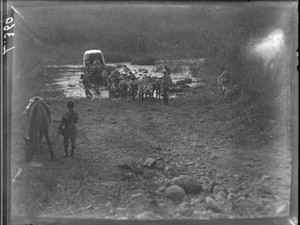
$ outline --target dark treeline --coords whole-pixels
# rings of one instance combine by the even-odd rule
[[[284,57],[292,54],[293,44],[295,7],[291,5],[282,3],[266,3],[262,4],[244,3],[219,3],[202,4],[180,5],[93,5],[86,4],[76,5],[21,6],[16,8],[34,31],[34,37],[41,41],[47,46],[70,46],[78,50],[72,57],[78,61],[73,63],[81,62],[83,52],[88,49],[96,48],[102,50],[106,58],[110,62],[126,60],[127,61],[148,55],[158,59],[197,58],[205,58],[205,74],[214,80],[223,70],[229,70],[251,101],[261,106],[273,104],[282,91],[290,85],[292,57]],[[266,36],[275,29],[281,29],[284,33],[287,52],[277,63],[276,71],[263,71],[263,63],[260,58],[250,59],[246,57],[247,48],[251,40],[258,40]],[[31,43],[26,46],[20,39],[19,58],[24,59],[20,63],[26,67],[35,66],[31,60],[27,65],[24,60],[26,56],[25,52],[39,52],[29,47]],[[41,62],[40,54],[35,62]]]
[[[86,5],[73,7],[69,6],[27,7],[19,9],[24,18],[28,20],[35,28],[38,32],[40,37],[47,42],[55,44],[63,43],[74,44],[93,43],[97,46],[105,51],[116,52],[125,52],[128,54],[140,54],[168,51],[172,57],[205,57],[208,46],[216,48],[219,46],[213,42],[222,44],[222,38],[232,36],[232,40],[226,38],[225,42],[231,41],[234,44],[244,44],[243,41],[248,41],[250,34],[254,36],[263,32],[268,28],[275,26],[281,15],[282,11],[281,7],[274,7],[265,9],[259,8],[245,4],[240,4],[239,7],[235,7],[224,5],[224,10],[218,10],[215,5],[166,6],[162,5],[158,6],[152,5],[143,6],[125,5],[121,6],[109,5]],[[228,46],[221,46],[225,48]]]

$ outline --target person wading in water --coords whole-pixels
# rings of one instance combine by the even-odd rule
[[[76,145],[75,141],[77,137],[77,129],[76,124],[78,121],[78,114],[73,110],[74,108],[74,103],[73,101],[69,101],[67,104],[68,111],[62,116],[62,120],[61,124],[59,128],[60,131],[63,136],[63,140],[64,144],[65,156],[63,157],[68,157],[68,152],[69,142],[69,138],[71,141],[71,157],[74,156],[74,151],[76,147]]]

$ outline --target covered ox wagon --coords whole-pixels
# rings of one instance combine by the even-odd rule
[[[109,75],[111,71],[115,69],[115,67],[110,66],[105,63],[105,59],[103,54],[101,50],[89,50],[84,52],[83,59],[84,72],[90,74],[88,78],[90,82],[90,83],[95,85],[95,80],[97,83],[97,75],[101,77],[99,79],[100,81],[99,85],[106,85],[105,82],[106,79],[102,76],[107,76],[108,73]]]

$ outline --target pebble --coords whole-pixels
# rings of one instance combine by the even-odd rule
[[[161,186],[158,190],[158,192],[162,192],[166,190],[166,187],[164,185],[162,188]]]
[[[226,199],[227,197],[227,193],[226,195],[225,191],[221,191],[216,195],[219,196],[220,196]]]
[[[216,184],[216,181],[214,180],[210,182],[208,186],[208,193],[213,193],[214,188]]]
[[[229,193],[228,195],[228,199],[238,199],[236,198],[240,197],[240,195],[235,193]]]
[[[172,180],[170,179],[166,179],[165,182],[167,187],[171,186],[172,184]]]
[[[147,167],[151,167],[151,168],[155,167],[156,163],[157,163],[156,159],[152,158],[148,158],[143,164],[143,166]]]
[[[131,196],[132,198],[141,196],[143,194],[139,193],[136,193],[138,194],[135,194]]]
[[[168,166],[164,168],[164,171],[167,172],[170,170],[170,167]]]

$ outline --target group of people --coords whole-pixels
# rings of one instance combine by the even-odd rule
[[[100,94],[99,89],[99,87],[101,84],[107,87],[110,93],[110,94],[115,92],[118,91],[122,92],[118,86],[121,80],[127,80],[128,82],[129,83],[133,83],[138,80],[134,74],[130,71],[124,76],[119,76],[118,72],[113,70],[109,76],[107,70],[102,70],[102,71],[96,67],[92,70],[92,71],[81,74],[81,78],[84,88],[86,96],[86,98],[93,98],[93,94],[91,93],[90,88],[94,85],[94,89],[96,94]],[[164,103],[168,105],[168,92],[170,87],[172,83],[172,80],[170,75],[171,71],[170,70],[166,65],[163,70],[163,77],[158,81],[160,82],[159,87],[160,88],[159,93],[160,95],[160,90],[161,90],[163,94]],[[91,75],[94,81],[94,84],[92,85],[90,80],[89,78]],[[132,90],[132,99],[134,99],[134,90]],[[129,84],[128,89],[132,89]],[[153,89],[152,92],[153,94]]]

